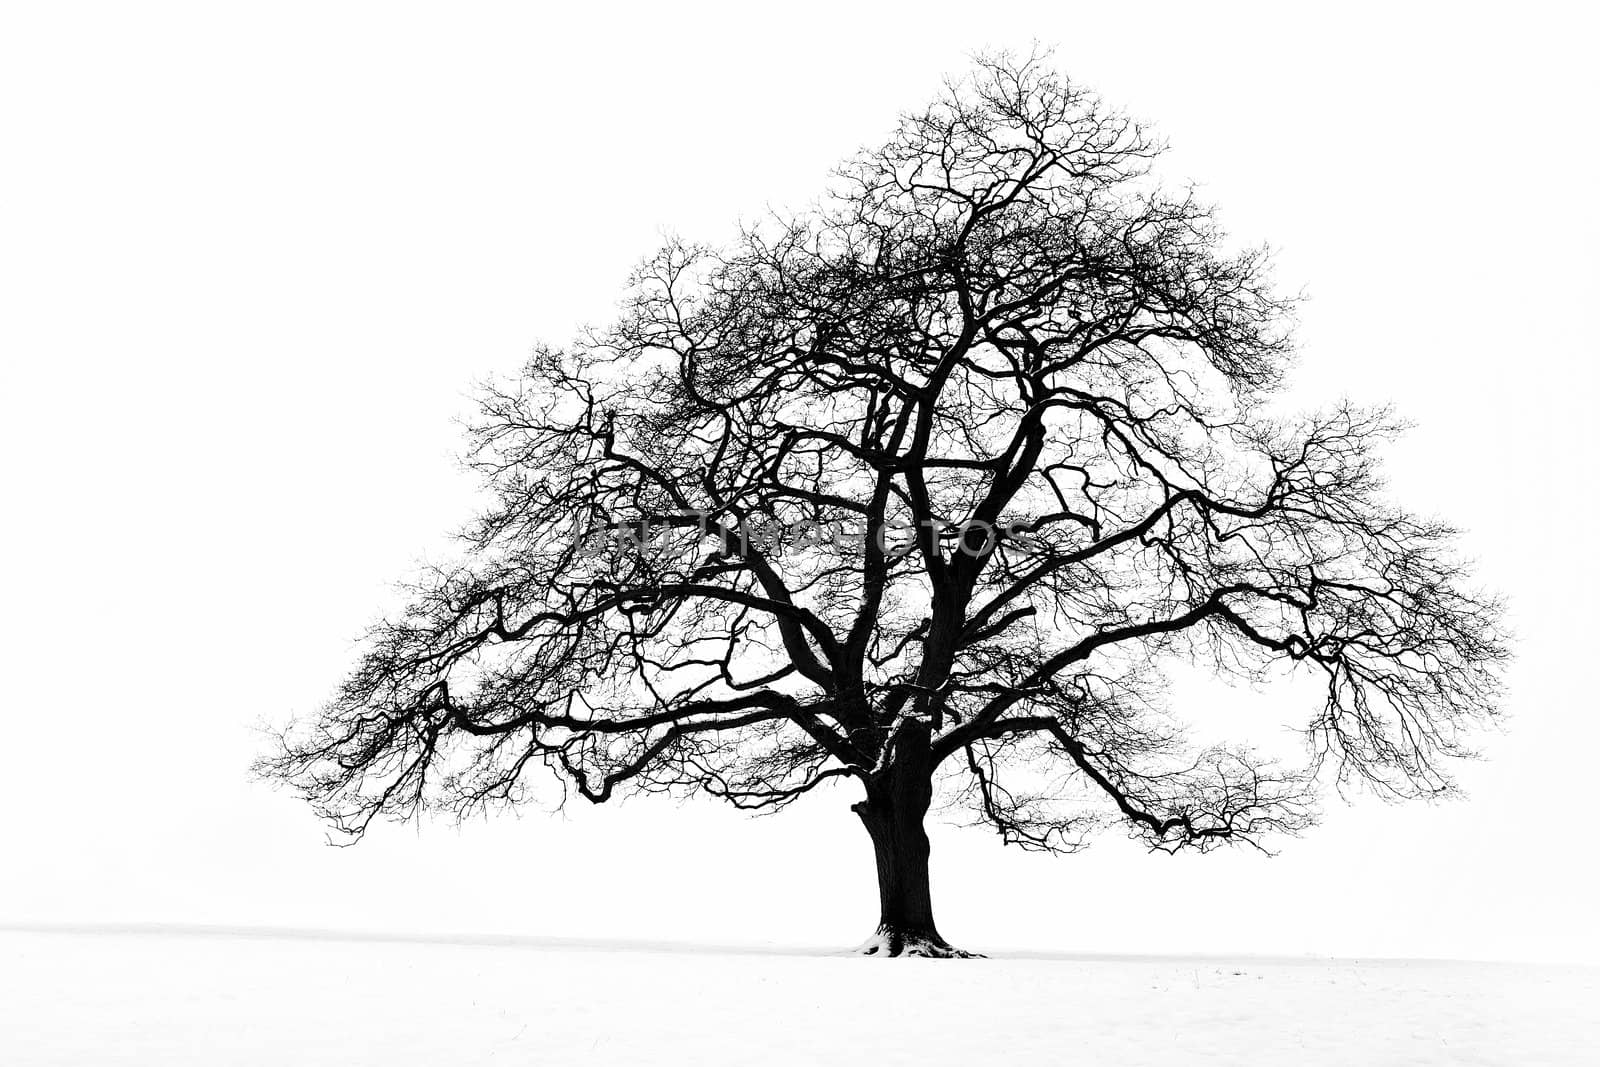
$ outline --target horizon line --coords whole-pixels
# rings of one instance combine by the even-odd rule
[[[28,921],[0,920],[0,933],[127,936],[185,936],[190,937],[508,948],[736,955],[766,955],[819,958],[855,956],[851,948],[759,942],[704,942],[650,938],[602,937],[451,931],[409,931],[266,924],[195,923],[148,921]],[[1313,953],[1207,952],[1183,953],[1050,950],[995,947],[988,952],[989,958],[1073,962],[1247,961],[1282,964],[1353,963],[1386,964],[1464,964],[1595,968],[1600,961],[1475,958],[1471,957],[1333,956]]]

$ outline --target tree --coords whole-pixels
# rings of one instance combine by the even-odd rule
[[[842,168],[821,207],[747,227],[728,249],[671,242],[638,270],[618,321],[568,346],[540,348],[519,379],[485,388],[469,454],[494,501],[465,531],[465,559],[416,583],[405,614],[375,627],[358,665],[317,718],[287,729],[261,772],[296,786],[339,831],[357,839],[377,817],[517,804],[544,772],[597,804],[625,791],[703,791],[748,809],[776,810],[831,779],[853,779],[876,858],[881,921],[866,953],[956,956],[933,922],[924,823],[936,786],[1022,848],[1068,853],[1109,822],[1166,851],[1263,842],[1310,826],[1318,771],[1394,798],[1445,793],[1472,726],[1493,714],[1503,648],[1497,601],[1470,590],[1447,527],[1387,504],[1372,453],[1397,428],[1388,414],[1344,405],[1314,416],[1277,418],[1266,409],[1291,357],[1291,302],[1272,294],[1263,250],[1229,251],[1206,204],[1164,191],[1148,174],[1161,144],[1035,57],[980,57],[972,73]],[[1253,677],[1309,670],[1324,683],[1302,766],[1286,766],[1244,748],[1191,745],[1163,701],[1160,664],[1174,656]]]

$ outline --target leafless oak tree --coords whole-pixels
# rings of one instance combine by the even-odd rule
[[[867,953],[956,956],[933,922],[924,821],[936,788],[1024,848],[1070,852],[1096,827],[1119,822],[1161,851],[1252,843],[1309,826],[1317,770],[1400,797],[1449,791],[1445,757],[1463,754],[1465,730],[1493,712],[1504,649],[1497,602],[1470,589],[1446,528],[1386,503],[1371,449],[1394,429],[1385,413],[1345,406],[1297,420],[1268,417],[1265,407],[1290,358],[1289,303],[1272,294],[1262,251],[1229,251],[1204,203],[1162,191],[1147,172],[1161,144],[1035,57],[988,56],[878,146],[843,166],[820,208],[748,227],[729,249],[671,243],[640,268],[619,321],[573,345],[540,349],[519,380],[487,389],[472,432],[472,461],[492,486],[494,505],[468,528],[466,561],[419,583],[406,613],[377,627],[355,670],[317,718],[287,728],[262,773],[295,784],[340,831],[358,838],[374,818],[518,803],[541,773],[597,803],[625,791],[701,790],[749,809],[777,809],[829,779],[854,779],[876,856],[881,916]],[[1284,767],[1243,747],[1191,746],[1161,699],[1158,661],[1177,654],[1247,676],[1297,666],[1325,683],[1303,766]]]

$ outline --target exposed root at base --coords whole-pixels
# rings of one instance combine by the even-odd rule
[[[854,950],[854,954],[869,956],[892,957],[952,958],[985,958],[980,954],[955,948],[936,936],[880,930]]]

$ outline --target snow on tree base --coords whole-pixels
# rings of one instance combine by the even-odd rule
[[[886,957],[965,958],[984,958],[981,954],[954,948],[936,935],[918,934],[880,928],[874,935],[855,949],[853,954]]]

